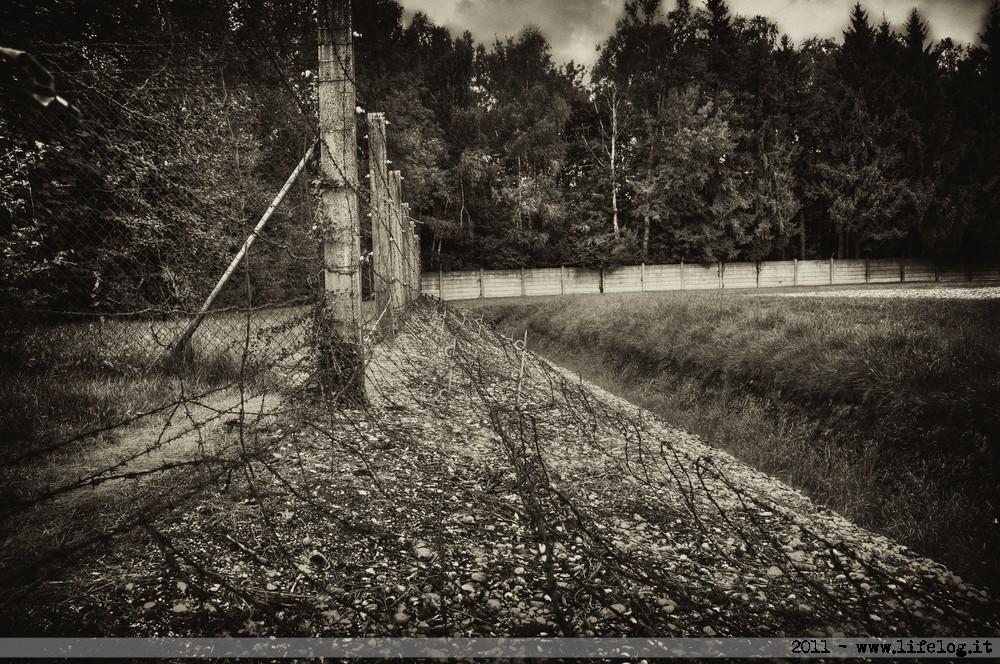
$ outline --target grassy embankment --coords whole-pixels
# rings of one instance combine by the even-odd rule
[[[669,423],[697,434],[760,469],[777,476],[853,520],[940,560],[968,578],[1000,589],[1000,528],[997,524],[1000,475],[1000,306],[991,301],[793,298],[714,292],[588,296],[469,304],[504,331],[518,338],[528,328],[528,347],[664,417]]]

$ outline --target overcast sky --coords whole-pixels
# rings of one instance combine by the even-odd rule
[[[408,21],[416,11],[424,11],[434,22],[449,28],[455,37],[468,28],[477,40],[492,43],[494,36],[516,35],[525,24],[531,23],[540,27],[552,46],[555,60],[560,63],[570,60],[589,65],[596,59],[595,47],[611,33],[624,5],[624,0],[399,0],[404,8],[404,20]],[[749,16],[764,15],[772,20],[796,42],[813,36],[841,38],[855,0],[727,0],[731,13]],[[991,0],[861,0],[873,24],[881,23],[883,13],[896,28],[900,28],[910,10],[915,6],[930,25],[933,41],[948,37],[959,42],[977,42],[983,19]],[[676,0],[664,0],[664,8],[673,8]],[[693,0],[692,6],[701,7],[701,0]]]

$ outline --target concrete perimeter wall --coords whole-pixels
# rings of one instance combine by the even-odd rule
[[[603,270],[571,267],[424,273],[422,277],[422,294],[445,300],[597,293],[618,293],[673,290],[738,289],[866,284],[1000,280],[1000,264],[973,266],[937,262],[923,259],[869,259],[837,260],[765,261],[757,263],[690,263],[626,266]]]

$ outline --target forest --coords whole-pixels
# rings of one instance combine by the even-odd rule
[[[843,39],[792,42],[769,17],[735,15],[723,0],[629,1],[592,67],[554,61],[547,37],[533,25],[490,43],[478,43],[468,31],[456,36],[421,12],[405,22],[402,6],[392,0],[353,3],[359,111],[384,111],[390,122],[389,157],[404,174],[405,195],[420,226],[424,269],[502,268],[568,265],[595,267],[647,262],[764,260],[786,258],[927,257],[973,261],[996,260],[1000,244],[1000,2],[993,1],[975,45],[929,40],[930,26],[915,8],[901,26],[874,20],[861,2],[846,17]],[[241,129],[210,127],[211,102],[191,117],[193,137],[169,148],[184,158],[159,160],[163,169],[181,163],[224,188],[212,151],[258,139],[257,158],[301,148],[301,140],[273,128],[315,101],[316,40],[314,3],[309,0],[278,2],[163,0],[119,0],[67,9],[65,3],[15,1],[1,11],[0,37],[7,46],[52,54],[54,45],[75,45],[74,57],[107,69],[87,48],[111,42],[146,46],[130,53],[145,64],[117,65],[114,81],[121,86],[132,69],[169,71],[169,63],[218,63],[230,86],[242,79],[296,92],[297,102],[259,95],[228,99],[255,117]],[[18,116],[0,113],[0,187],[5,198],[0,246],[9,258],[38,252],[38,230],[17,225],[18,209],[26,205],[23,189],[54,148],[17,131]],[[175,115],[177,100],[164,96],[149,102],[148,115]],[[170,58],[154,61],[149,44],[159,44]],[[203,227],[192,234],[208,243],[218,233]],[[272,181],[260,185],[262,200]],[[180,214],[178,223],[198,224]]]
[[[574,265],[605,266],[627,263],[886,256],[991,259],[1000,251],[1000,104],[1000,4],[992,4],[978,44],[929,43],[929,26],[915,8],[902,26],[874,22],[861,4],[855,6],[841,42],[813,39],[794,45],[768,18],[733,15],[723,0],[707,0],[702,7],[683,0],[667,12],[657,0],[630,0],[592,70],[553,62],[545,36],[529,25],[517,37],[476,45],[468,34],[455,38],[420,14],[405,29],[392,17],[386,53],[402,56],[379,65],[395,75],[386,77],[393,116],[408,111],[406,129],[413,134],[400,155],[407,173],[421,174],[409,191],[426,226],[425,247],[435,264],[448,268]]]

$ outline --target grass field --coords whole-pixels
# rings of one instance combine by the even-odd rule
[[[528,347],[646,407],[750,463],[781,478],[856,521],[945,562],[965,576],[996,587],[1000,581],[1000,529],[997,525],[1000,440],[1000,307],[995,301],[923,300],[770,297],[747,293],[714,292],[613,295],[461,303],[518,338],[528,329]]]

